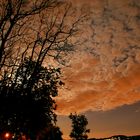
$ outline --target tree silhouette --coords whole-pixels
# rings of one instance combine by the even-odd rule
[[[35,60],[42,63],[46,57],[52,57],[59,62],[63,64],[64,55],[68,52],[73,51],[74,42],[70,42],[70,38],[76,35],[79,31],[79,26],[78,28],[79,23],[82,23],[84,18],[86,17],[86,13],[84,12],[76,16],[75,10],[72,8],[70,3],[64,2],[60,0],[32,0],[34,1],[26,0],[1,0],[0,7],[0,69],[4,69],[7,67],[12,67],[16,65],[26,57],[29,56],[31,60]]]
[[[87,134],[88,133],[91,131],[88,129],[86,129],[86,127],[88,123],[87,118],[86,119],[85,115],[77,115],[76,113],[74,114],[70,114],[69,117],[72,121],[72,130],[70,134],[70,137],[74,139],[75,140],[87,140],[88,137]]]
[[[74,51],[74,42],[70,40],[78,33],[79,29],[78,25],[84,21],[82,20],[86,17],[86,13],[80,13],[76,16],[75,11],[71,6],[71,4],[60,0],[32,0],[34,1],[26,0],[1,0],[0,3],[0,135],[8,131],[14,134],[14,139],[18,139],[21,135],[25,135],[32,140],[36,139],[39,132],[43,130],[47,127],[58,131],[56,124],[56,115],[53,111],[57,108],[53,97],[57,96],[58,92],[58,86],[63,84],[60,79],[60,69],[50,66],[51,62],[58,62],[65,65],[65,57],[68,52]],[[53,131],[48,131],[51,133]]]
[[[51,97],[54,97],[58,95],[58,91],[57,87],[62,84],[59,77],[60,75],[60,69],[52,68],[46,68],[40,65],[38,65],[38,67],[34,77],[32,75],[34,71],[34,67],[36,66],[36,62],[30,61],[26,58],[23,62],[19,67],[13,77],[9,79],[8,77],[0,81],[0,115],[0,132],[9,131],[16,134],[16,136],[21,134],[22,133],[27,135],[25,136],[29,136],[32,140],[35,139],[37,135],[42,129],[55,125],[56,121],[56,116],[54,112],[55,108],[56,110],[56,105],[54,99]]]

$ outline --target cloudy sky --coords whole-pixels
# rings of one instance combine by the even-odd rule
[[[84,4],[84,5],[89,6],[92,11],[90,23],[88,23],[89,28],[85,27],[85,34],[83,35],[86,39],[85,44],[77,47],[75,53],[71,56],[70,67],[63,68],[65,87],[60,90],[60,94],[57,99],[59,119],[59,125],[63,131],[65,137],[70,134],[70,121],[66,116],[71,112],[84,113],[87,117],[89,121],[89,127],[91,130],[90,137],[103,137],[110,136],[116,134],[120,134],[131,135],[140,134],[140,120],[139,122],[140,114],[140,0],[76,0],[75,3],[79,7]],[[63,127],[67,125],[69,127]]]

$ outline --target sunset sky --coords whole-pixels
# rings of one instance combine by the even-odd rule
[[[58,109],[57,113],[59,114],[58,120],[59,120],[58,124],[63,131],[64,137],[68,137],[71,129],[70,126],[71,125],[67,115],[68,115],[72,112],[84,113],[87,117],[89,122],[88,128],[92,129],[88,137],[106,137],[111,136],[116,134],[133,135],[140,134],[140,62],[140,0],[74,0],[74,4],[80,8],[82,4],[89,8],[92,12],[91,17],[87,25],[83,28],[84,32],[81,36],[81,38],[86,38],[84,45],[77,46],[76,51],[72,55],[69,67],[64,67],[63,70],[65,86],[60,90],[60,94],[57,99]]]

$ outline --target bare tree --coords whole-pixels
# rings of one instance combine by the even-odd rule
[[[35,0],[31,2],[27,0],[6,0],[8,1],[1,0],[0,16],[1,20],[0,21],[0,68],[7,66],[12,66],[18,64],[24,57],[29,56],[31,60],[36,60],[40,63],[43,63],[45,56],[51,56],[59,61],[62,57],[60,56],[64,53],[72,50],[72,44],[67,40],[72,36],[78,31],[77,24],[82,21],[86,14],[82,14],[75,18],[76,13],[71,8],[71,4],[65,3],[61,1],[55,0],[43,0],[39,1]]]
[[[30,16],[34,16],[38,14],[45,9],[51,7],[55,4],[56,4],[56,1],[52,0],[48,0],[37,2],[38,1],[30,2],[27,0],[6,0],[8,1],[1,0],[0,19],[1,17],[0,24],[0,30],[1,30],[0,35],[0,39],[1,43],[0,46],[0,62],[4,61],[5,57],[9,54],[6,53],[6,49],[10,50],[11,46],[13,47],[17,41],[23,37],[23,35],[22,30],[28,26],[25,27],[25,25],[29,20]]]

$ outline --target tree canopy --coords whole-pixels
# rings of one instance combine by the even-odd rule
[[[39,64],[36,72],[34,72],[34,69],[35,65],[36,67],[36,62],[32,61],[30,61],[26,58],[23,62],[19,67],[15,73],[13,73],[13,77],[9,79],[8,75],[5,75],[5,78],[0,81],[0,132],[9,131],[16,134],[16,135],[20,135],[21,133],[25,134],[31,138],[31,139],[35,139],[35,138],[39,132],[40,131],[45,128],[48,127],[55,125],[56,121],[56,115],[54,112],[55,108],[56,110],[56,105],[54,99],[52,98],[58,95],[58,86],[63,84],[62,83],[59,78],[60,74],[60,69],[58,68],[47,68],[40,65]]]
[[[87,140],[88,136],[87,133],[91,132],[90,131],[90,130],[85,127],[88,125],[88,121],[86,117],[84,116],[86,115],[79,115],[75,113],[76,114],[72,114],[72,112],[69,116],[69,117],[72,121],[72,130],[70,134],[70,137],[74,139],[75,140]]]

